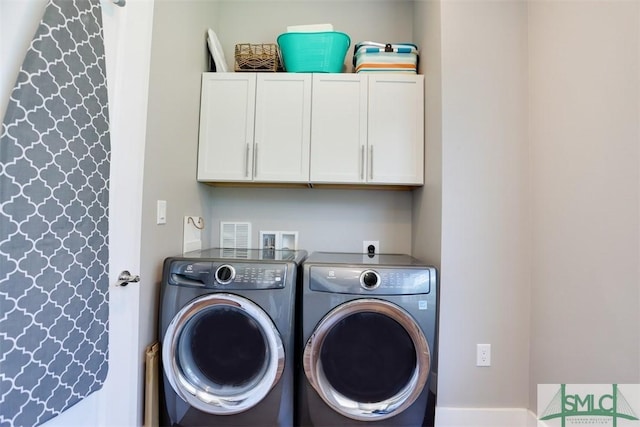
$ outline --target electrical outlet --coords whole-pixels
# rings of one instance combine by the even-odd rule
[[[369,240],[370,241],[365,240],[364,242],[363,240],[363,248],[362,253],[364,254],[368,254],[372,251],[370,251],[370,247],[373,246],[373,254],[377,256],[380,252],[380,248],[379,241],[375,241]]]
[[[491,344],[477,344],[477,360],[476,365],[480,367],[484,367],[491,366]]]

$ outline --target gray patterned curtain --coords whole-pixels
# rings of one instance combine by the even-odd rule
[[[110,152],[107,94],[100,0],[50,0],[21,69],[10,99],[0,135],[0,426],[38,426],[101,388],[107,375],[108,337],[108,215]]]

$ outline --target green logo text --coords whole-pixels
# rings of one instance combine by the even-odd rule
[[[607,418],[611,419],[613,427],[617,427],[617,419],[638,420],[638,418],[625,398],[619,390],[617,384],[612,384],[612,392],[603,394],[587,393],[582,394],[578,393],[572,394],[568,394],[566,388],[566,384],[561,384],[559,389],[552,399],[539,419],[542,420],[560,419],[562,427],[565,427],[567,418],[578,417],[583,417],[585,425],[593,422],[594,417]]]

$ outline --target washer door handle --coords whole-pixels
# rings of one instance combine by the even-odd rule
[[[141,280],[140,279],[139,275],[135,275],[131,274],[128,270],[124,270],[119,274],[118,279],[118,281],[116,285],[117,286],[125,286],[129,284],[130,283],[137,283]]]

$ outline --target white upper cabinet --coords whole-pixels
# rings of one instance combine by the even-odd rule
[[[240,182],[245,181],[283,183],[407,185],[423,185],[424,137],[424,78],[420,75],[383,74],[233,73],[203,73],[198,168],[198,180],[214,182]]]
[[[313,74],[312,121],[311,135],[312,147],[310,170],[310,181],[316,183],[364,183],[366,178],[367,111],[367,79],[357,74]]]
[[[370,74],[368,78],[369,99],[368,106],[368,182],[379,184],[397,184],[420,185],[424,184],[424,76],[420,75],[386,74]]]
[[[256,181],[279,182],[309,182],[309,162],[311,103],[311,75],[291,73],[259,73],[257,79],[254,149],[254,177]]]
[[[423,169],[424,145],[424,78],[420,75],[384,74],[334,74],[330,75],[314,75],[313,85],[310,180],[314,183],[350,183],[420,185],[424,184]]]
[[[202,79],[198,165],[197,178],[201,181],[248,181],[252,180],[254,123],[256,87],[256,74],[226,73],[204,73]]]
[[[291,73],[203,73],[197,178],[201,181],[309,182],[309,156],[311,76]]]

